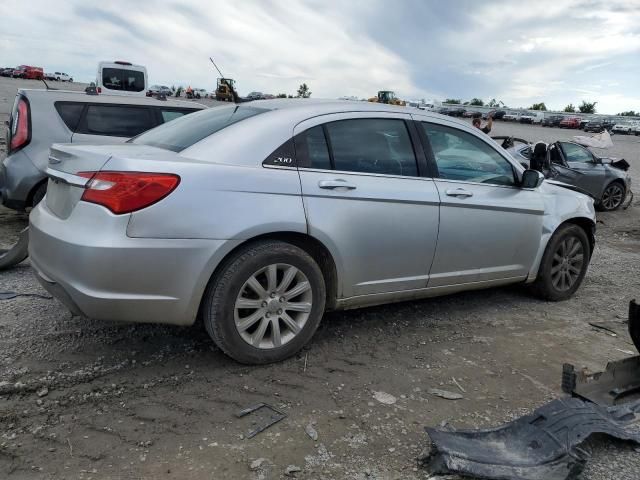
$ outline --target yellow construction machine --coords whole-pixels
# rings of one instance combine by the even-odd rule
[[[369,102],[380,103],[401,106],[406,106],[406,102],[402,100],[398,99],[393,91],[378,91],[377,97],[373,97],[368,99]]]

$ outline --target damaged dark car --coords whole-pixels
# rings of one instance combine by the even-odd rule
[[[596,206],[602,211],[613,211],[624,205],[626,200],[628,205],[632,199],[631,184],[631,178],[628,172],[630,164],[623,159],[617,159],[606,157],[599,157],[585,147],[576,143],[567,141],[558,141],[548,145],[541,151],[535,151],[533,146],[525,140],[502,137],[494,137],[513,157],[527,168],[535,168],[531,162],[537,163],[547,179],[553,180],[577,187],[582,193],[587,193],[595,199]]]

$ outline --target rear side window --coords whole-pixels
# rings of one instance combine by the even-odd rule
[[[55,107],[58,113],[66,125],[71,131],[75,131],[80,121],[85,104],[76,102],[56,102]]]
[[[407,176],[418,176],[417,162],[407,127],[403,120],[395,119],[353,119],[333,122],[326,124],[326,131],[332,154],[335,170],[379,174]]]
[[[178,152],[182,151],[209,136],[231,125],[246,119],[268,111],[268,109],[245,106],[230,106],[226,107],[218,107],[204,110],[178,118],[171,122],[159,126],[130,141],[133,143],[152,146]]]
[[[318,169],[331,169],[332,167],[328,148],[323,128],[322,126],[316,126],[297,135],[294,140],[296,154],[296,158],[298,162],[298,166],[302,167]]]
[[[148,130],[153,127],[152,115],[149,108],[117,105],[88,105],[85,117],[83,124],[79,130],[79,133],[98,135],[128,137],[132,137]]]
[[[144,90],[144,72],[140,71],[114,68],[104,68],[102,71],[102,83],[105,88],[113,90],[140,92]]]

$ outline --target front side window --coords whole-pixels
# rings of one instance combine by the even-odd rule
[[[262,113],[268,112],[268,109],[245,106],[229,106],[206,109],[178,118],[171,122],[163,124],[131,140],[132,143],[153,146],[177,152],[181,151],[191,146],[209,136],[229,126]]]
[[[117,105],[88,105],[85,117],[83,133],[97,135],[128,137],[133,137],[153,127],[152,117],[150,109],[143,107],[136,107]]]
[[[405,122],[399,119],[369,119],[354,119],[337,121],[326,124],[326,131],[332,154],[335,170],[379,174],[406,176],[418,176],[417,162],[409,134]]]
[[[566,142],[561,142],[561,146],[566,160],[568,162],[572,162],[591,163],[593,160],[593,155],[585,148],[575,144]]]
[[[445,179],[497,185],[512,186],[516,184],[512,165],[493,148],[472,134],[453,128],[440,125],[422,122],[422,126],[431,146],[439,172],[439,178]]]
[[[102,84],[106,89],[135,92],[140,92],[144,90],[144,72],[140,71],[114,68],[104,68],[102,72]]]

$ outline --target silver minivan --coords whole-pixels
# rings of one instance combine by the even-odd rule
[[[95,319],[192,325],[199,315],[215,343],[230,356],[244,363],[270,363],[295,354],[310,340],[326,310],[354,308],[516,283],[528,283],[541,298],[560,301],[574,294],[585,276],[594,246],[595,211],[591,198],[544,179],[538,171],[526,170],[488,136],[460,121],[433,113],[364,102],[294,100],[259,101],[204,110],[158,127],[120,146],[53,146],[47,171],[50,186],[46,199],[31,212],[30,260],[42,285],[74,312]]]
[[[196,103],[170,100],[162,101],[154,98],[95,95],[88,95],[82,92],[38,89],[19,89],[9,118],[6,143],[9,155],[0,162],[0,196],[2,204],[9,208],[22,211],[36,205],[46,194],[46,170],[48,161],[49,149],[53,143],[92,144],[107,144],[122,143],[132,137],[163,123],[207,107]]]

